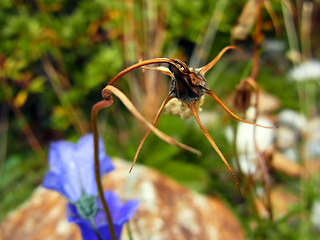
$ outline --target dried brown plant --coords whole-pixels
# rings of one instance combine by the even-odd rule
[[[118,97],[133,115],[147,126],[149,130],[148,130],[139,144],[130,172],[137,159],[139,153],[145,140],[151,131],[168,143],[179,147],[197,154],[200,154],[197,150],[178,142],[172,138],[164,134],[154,127],[157,123],[162,112],[167,103],[174,98],[178,99],[183,104],[190,109],[202,131],[210,143],[227,167],[233,177],[238,189],[240,190],[239,184],[236,175],[219,149],[215,142],[202,124],[198,115],[198,108],[200,99],[206,94],[210,95],[227,113],[237,120],[242,122],[259,126],[259,125],[242,119],[235,115],[217,96],[214,92],[208,89],[205,77],[204,76],[217,62],[226,51],[230,49],[237,49],[233,46],[228,46],[223,49],[214,60],[213,60],[208,64],[200,68],[189,68],[185,63],[178,59],[158,58],[142,61],[131,66],[122,71],[113,78],[103,90],[102,93],[103,98],[107,101],[112,101],[112,94]],[[152,125],[146,121],[129,100],[120,90],[113,86],[116,81],[121,77],[132,70],[152,64],[164,63],[168,64],[168,68],[162,66],[150,68],[161,72],[171,77],[171,86],[169,94],[160,107],[155,117]]]
[[[195,118],[200,128],[214,149],[225,164],[232,175],[239,191],[241,192],[238,180],[234,172],[213,139],[200,121],[198,114],[198,109],[203,96],[207,94],[211,96],[229,115],[239,121],[257,126],[264,127],[255,123],[244,120],[235,115],[217,96],[215,93],[208,88],[204,75],[215,65],[225,52],[230,49],[238,49],[234,46],[227,46],[218,54],[216,58],[206,65],[200,68],[189,68],[185,63],[178,59],[158,58],[142,61],[139,62],[123,70],[110,80],[106,87],[102,91],[102,95],[104,99],[93,106],[91,116],[91,121],[94,138],[96,180],[99,194],[108,220],[111,234],[112,234],[112,221],[108,207],[104,198],[102,186],[100,179],[99,163],[98,158],[98,134],[96,122],[98,112],[102,109],[113,105],[113,99],[112,95],[115,95],[138,120],[148,128],[148,130],[141,141],[136,152],[132,166],[130,172],[136,161],[143,144],[150,132],[154,133],[160,138],[166,142],[199,155],[199,151],[193,148],[179,142],[159,130],[155,127],[164,108],[170,100],[175,98],[191,111]],[[154,119],[152,124],[147,121],[123,92],[114,86],[117,80],[133,70],[140,68],[146,68],[159,71],[171,77],[171,84],[170,91],[168,95],[161,105]],[[168,67],[161,66],[153,67],[144,67],[152,64],[168,64]]]

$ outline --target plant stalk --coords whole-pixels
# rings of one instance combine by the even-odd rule
[[[99,150],[98,138],[97,121],[98,112],[102,109],[103,109],[112,105],[113,104],[113,100],[112,98],[109,100],[103,100],[97,103],[92,107],[91,114],[91,125],[93,134],[94,142],[94,162],[95,178],[97,186],[99,197],[101,201],[103,208],[107,218],[110,233],[111,237],[112,240],[117,240],[112,220],[111,214],[104,196],[103,190],[100,173],[100,166],[98,154]]]

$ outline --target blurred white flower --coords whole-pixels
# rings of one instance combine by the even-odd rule
[[[248,175],[252,175],[256,173],[257,171],[257,166],[255,154],[249,154],[251,155],[244,154],[240,154],[238,157],[239,162],[240,166],[241,169],[244,174]]]
[[[290,70],[288,75],[289,79],[296,81],[303,81],[315,79],[320,79],[320,61],[314,60],[309,60],[295,67],[291,70]]]
[[[255,145],[254,141],[255,140],[260,151],[265,151],[273,144],[275,136],[275,129],[269,129],[258,127],[248,124],[240,122],[238,126],[236,143],[237,147],[238,157],[240,167],[243,173],[249,175],[254,175],[257,171],[257,154],[255,149]],[[257,120],[257,124],[265,126],[273,126],[272,122],[266,118],[261,117]],[[234,133],[231,127],[226,128],[226,136],[228,141],[232,144],[234,137]],[[256,138],[254,139],[254,128],[256,128]]]
[[[294,128],[300,131],[305,131],[306,129],[307,124],[307,120],[305,116],[295,111],[289,109],[285,109],[281,111],[278,116],[279,122],[279,124],[284,125],[286,125]]]
[[[256,128],[256,137],[255,139],[258,147],[262,152],[266,150],[274,141],[275,135],[275,129],[269,129],[255,126],[245,123],[240,122],[238,126],[236,143],[238,152],[240,154],[246,154],[250,155],[251,153],[255,153],[254,136],[254,128]],[[261,117],[257,120],[257,124],[265,126],[273,126],[272,122],[266,118]],[[229,142],[233,142],[233,138],[234,138],[232,129],[230,127],[226,129],[226,135]]]

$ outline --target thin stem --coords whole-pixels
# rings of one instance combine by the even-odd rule
[[[129,240],[133,240],[133,236],[131,228],[130,220],[129,220],[126,225],[127,227],[128,234],[129,238]]]
[[[117,240],[112,220],[111,214],[104,196],[103,190],[100,173],[100,166],[98,153],[99,153],[98,135],[97,124],[97,120],[98,112],[102,109],[108,107],[113,104],[113,102],[112,98],[108,100],[104,100],[97,103],[92,107],[91,114],[91,125],[93,134],[94,142],[94,162],[95,178],[97,186],[99,197],[101,201],[103,208],[107,218],[110,233],[111,237],[112,240]]]
[[[282,0],[281,3],[282,10],[285,27],[288,39],[288,40],[290,51],[296,52],[300,53],[299,46],[298,35],[295,27],[295,23],[293,18],[295,14],[293,10],[293,8],[291,2],[287,0]]]
[[[142,66],[142,69],[147,70],[155,70],[167,75],[171,77],[172,78],[174,78],[174,76],[170,70],[166,67],[160,66],[156,67],[152,67]]]
[[[89,218],[90,224],[98,239],[99,240],[103,240],[103,239],[100,234],[97,228],[95,223],[94,218],[91,218],[90,220]]]
[[[269,175],[265,160],[262,153],[257,144],[256,127],[254,127],[253,132],[253,137],[254,147],[257,154],[258,163],[260,166],[262,173],[263,182],[265,183],[264,187],[266,194],[266,207],[269,214],[269,217],[272,222],[273,218],[273,215],[271,197],[271,182],[270,175]],[[259,115],[258,100],[259,102],[259,89],[256,87],[254,87],[256,97],[255,104],[255,109],[256,109],[254,118],[253,122],[257,123],[256,122]]]
[[[241,167],[239,157],[237,145],[237,138],[238,134],[237,133],[238,129],[238,125],[234,124],[232,127],[233,133],[234,134],[233,141],[232,145],[233,145],[235,161],[238,169],[239,174],[240,172],[240,176],[243,180],[244,179],[244,175],[245,176]]]
[[[271,182],[270,175],[269,175],[265,160],[262,153],[257,144],[256,127],[254,127],[253,132],[253,137],[254,147],[257,154],[258,163],[260,166],[262,173],[263,182],[265,183],[264,188],[265,188],[266,196],[266,206],[267,210],[269,213],[270,220],[273,220],[273,215],[271,197]],[[259,102],[259,89],[256,87],[254,87],[256,97],[255,104],[255,110],[256,108],[254,119],[253,121],[255,124],[259,115],[258,100]]]
[[[108,85],[112,85],[121,77],[127,73],[133,70],[141,67],[147,65],[159,63],[166,63],[175,65],[174,61],[170,60],[172,59],[164,58],[154,58],[156,59],[152,59],[139,62],[123,70],[115,76],[109,81]]]
[[[164,108],[164,106],[174,97],[171,95],[169,95],[163,102],[158,111],[156,115],[152,125],[154,126],[156,125],[161,114]],[[145,141],[148,135],[149,135],[151,131],[149,128],[148,130],[141,141],[136,152],[133,163],[129,171],[130,173],[132,170],[133,166],[134,166],[141,149],[143,144]]]
[[[220,157],[227,167],[229,171],[233,177],[237,187],[238,191],[239,189],[240,194],[241,192],[238,180],[234,172],[223,155],[213,139],[212,138],[208,132],[202,124],[198,115],[195,103],[189,104],[189,106],[190,109],[193,113],[199,126],[206,137],[214,149]]]
[[[226,47],[220,51],[220,52],[216,57],[215,59],[214,59],[209,63],[203,67],[201,68],[200,73],[202,75],[203,75],[213,67],[220,59],[225,52],[230,49],[239,49],[235,46],[228,46]]]
[[[280,27],[279,20],[269,0],[264,0],[263,3],[270,17],[274,27],[276,36],[279,37],[280,35]]]
[[[312,56],[311,39],[312,39],[311,35],[312,25],[312,12],[314,8],[314,3],[312,2],[303,2],[302,8],[301,25],[300,30],[301,48],[302,56],[306,59],[310,59]]]
[[[230,115],[237,120],[241,122],[242,122],[253,125],[265,128],[269,128],[272,129],[276,127],[271,127],[265,126],[248,121],[242,119],[237,116],[223,104],[223,103],[211,90],[207,89],[206,92],[208,94],[214,98],[219,105]]]
[[[169,144],[176,146],[183,149],[191,152],[195,154],[200,155],[201,153],[200,151],[191,147],[186,145],[179,142],[173,138],[165,134],[156,128],[144,118],[141,114],[127,97],[125,94],[115,87],[111,85],[107,85],[103,90],[102,93],[105,98],[109,98],[111,93],[113,94],[120,99],[120,100],[131,113],[137,119],[161,139]]]
[[[257,16],[255,32],[253,38],[254,38],[253,61],[252,70],[250,76],[250,78],[255,80],[258,74],[259,70],[259,50],[260,44],[262,40],[261,27],[262,29],[262,0],[259,0],[257,6]]]
[[[251,73],[248,81],[252,86],[254,88],[256,97],[255,102],[255,114],[253,122],[256,123],[259,115],[258,100],[259,102],[259,90],[255,83],[255,79],[257,78],[259,71],[259,48],[261,43],[262,37],[262,6],[263,0],[258,0],[257,13],[256,27],[254,37],[254,47],[253,64]],[[273,216],[271,200],[271,182],[270,177],[268,173],[267,167],[262,153],[258,146],[256,136],[256,127],[254,127],[253,132],[253,140],[256,153],[257,153],[258,163],[260,166],[262,172],[262,176],[264,184],[264,188],[266,192],[266,203],[265,203],[267,210],[269,213],[270,220],[272,220]]]

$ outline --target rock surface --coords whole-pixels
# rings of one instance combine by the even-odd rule
[[[207,197],[194,192],[182,186],[165,176],[152,169],[136,165],[130,175],[128,172],[130,165],[120,160],[115,160],[114,164],[116,168],[113,172],[105,176],[103,180],[105,188],[113,190],[124,200],[135,198],[140,200],[140,204],[138,210],[130,222],[130,226],[133,238],[138,240],[163,239],[173,239],[177,240],[192,239],[212,240],[219,239],[235,239],[240,240],[245,238],[244,232],[240,225],[229,209],[219,200],[213,197]],[[66,240],[81,239],[81,234],[77,227],[73,224],[69,224],[66,220],[65,199],[57,193],[43,188],[39,186],[27,202],[6,217],[0,226],[0,239],[5,240],[22,240],[53,239]],[[129,239],[125,227],[121,239]]]

